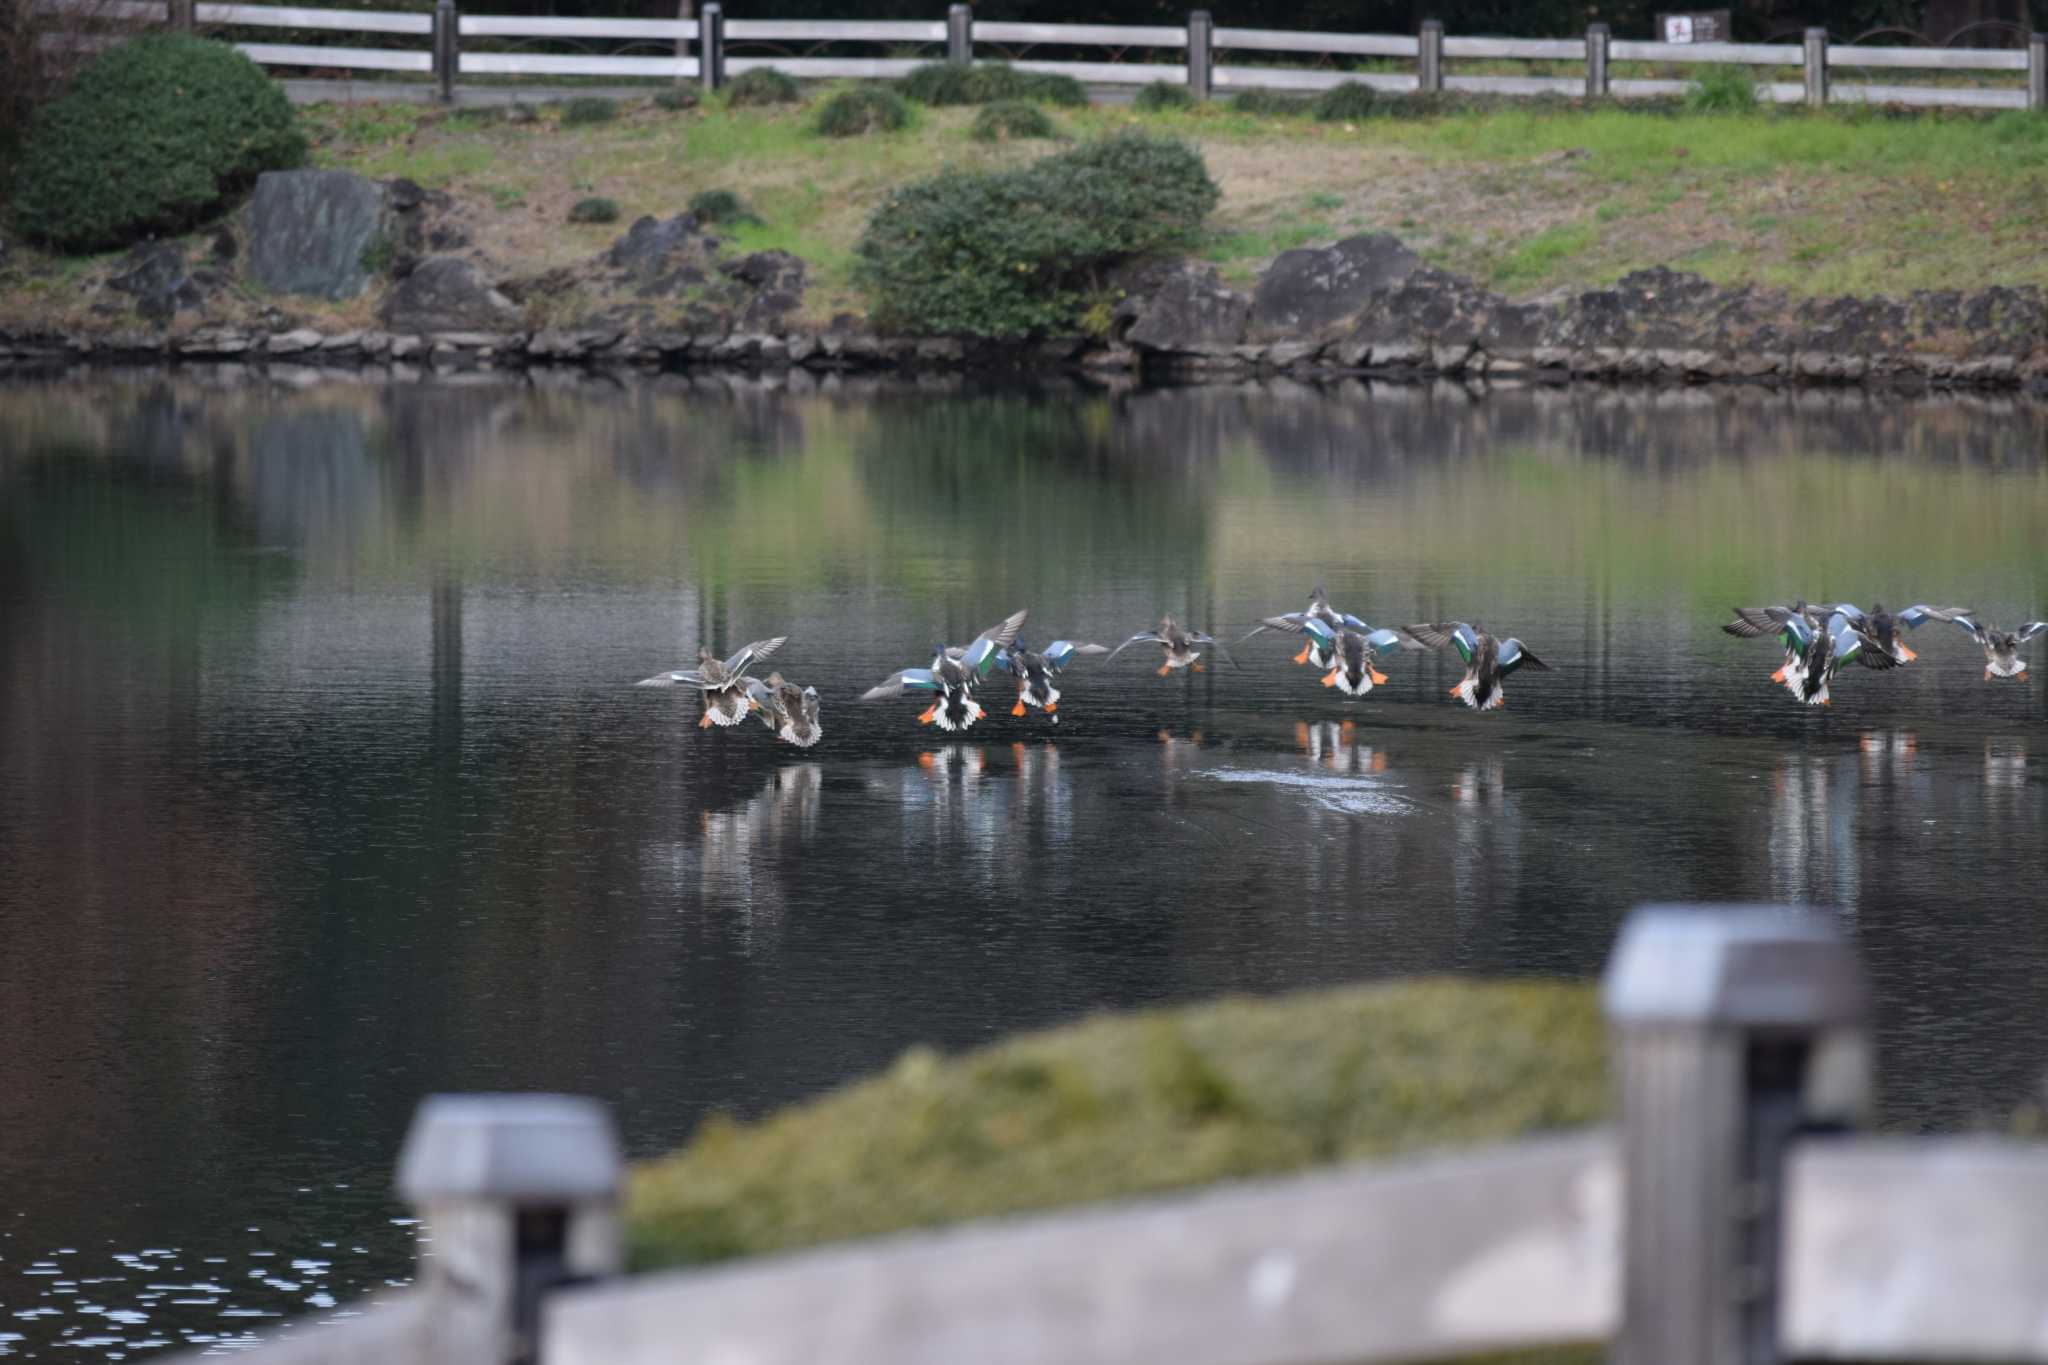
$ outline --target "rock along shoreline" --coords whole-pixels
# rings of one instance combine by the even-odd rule
[[[1392,235],[1375,233],[1279,255],[1248,295],[1228,287],[1213,268],[1191,261],[1139,262],[1103,283],[1115,305],[1106,334],[1016,341],[885,335],[846,315],[822,327],[801,325],[806,264],[778,250],[736,256],[692,215],[642,219],[586,266],[524,277],[474,251],[446,201],[402,180],[382,184],[332,170],[266,174],[248,208],[199,247],[163,241],[135,248],[98,287],[85,323],[0,327],[0,375],[87,364],[400,365],[450,371],[536,367],[922,372],[1078,372],[1113,378],[1196,382],[1273,375],[1312,379],[1352,376],[1503,382],[1645,381],[2048,391],[2048,297],[2034,287],[1919,292],[1906,297],[1798,299],[1759,286],[1727,286],[1665,268],[1632,273],[1612,287],[1512,299],[1425,263]],[[372,297],[379,325],[339,328],[290,313],[294,299],[343,300]],[[267,302],[254,313],[233,304],[252,295]],[[572,319],[530,327],[533,316]]]

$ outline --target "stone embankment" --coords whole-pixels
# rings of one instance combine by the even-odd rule
[[[849,369],[1066,368],[1194,380],[1266,373],[1436,375],[1493,381],[1573,379],[2048,387],[2048,299],[2036,288],[1924,292],[1905,297],[1805,299],[1663,269],[1633,273],[1611,288],[1512,300],[1424,262],[1391,235],[1372,234],[1279,255],[1248,295],[1228,287],[1211,267],[1186,261],[1140,263],[1111,283],[1118,300],[1107,334],[1018,342],[881,335],[849,315],[822,326],[803,323],[806,264],[780,250],[737,254],[692,215],[641,219],[596,259],[530,276],[480,255],[450,202],[405,181],[375,183],[340,171],[266,174],[245,211],[204,239],[139,246],[95,283],[85,318],[0,329],[0,369],[82,360],[417,364],[445,368],[541,364]],[[375,321],[336,326],[334,304]]]

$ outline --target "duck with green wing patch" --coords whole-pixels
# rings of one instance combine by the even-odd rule
[[[1404,632],[1425,648],[1438,649],[1450,644],[1464,661],[1466,671],[1462,680],[1449,693],[1477,711],[1496,709],[1505,705],[1504,678],[1526,665],[1546,672],[1551,668],[1515,638],[1498,639],[1462,622],[1410,624]]]
[[[963,733],[986,713],[972,695],[973,688],[987,677],[1000,653],[1012,647],[1028,611],[1019,610],[999,625],[981,633],[968,647],[936,646],[931,667],[900,670],[863,694],[861,701],[872,701],[894,696],[932,697],[931,703],[918,717],[920,724],[933,724],[950,733]]]
[[[997,663],[1009,670],[1018,681],[1018,698],[1010,713],[1016,717],[1026,716],[1028,707],[1042,710],[1055,725],[1060,720],[1056,709],[1062,692],[1052,681],[1078,655],[1108,653],[1107,648],[1099,644],[1054,640],[1042,651],[1032,651],[1021,643],[998,653]]]

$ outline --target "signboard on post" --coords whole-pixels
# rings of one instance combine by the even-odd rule
[[[1657,41],[1674,44],[1718,43],[1732,41],[1731,10],[1721,10],[1663,14],[1657,15]]]

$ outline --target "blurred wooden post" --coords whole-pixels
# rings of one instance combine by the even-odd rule
[[[688,22],[695,18],[695,0],[677,0],[677,17],[679,21]],[[679,62],[687,60],[690,54],[690,39],[678,37],[675,44],[674,54]],[[676,78],[678,84],[683,84],[688,79],[679,72]]]
[[[433,18],[433,64],[439,100],[443,103],[452,102],[459,61],[459,17],[454,0],[436,0]]]
[[[2037,32],[2030,35],[2027,89],[2027,108],[2037,112],[2048,110],[2048,33]]]
[[[168,14],[170,27],[177,32],[192,33],[196,26],[196,9],[195,0],[169,0]]]
[[[1821,28],[1807,28],[1804,34],[1804,80],[1806,105],[1815,108],[1825,106],[1828,100],[1827,52],[1828,36],[1826,30]]]
[[[1622,1319],[1610,1359],[1617,1365],[1775,1365],[1779,1360],[1779,1271],[1786,1155],[1796,1136],[1860,1121],[1868,1100],[1864,994],[1854,954],[1828,918],[1789,907],[1644,906],[1626,922],[1605,976],[1604,999],[1617,1081],[1624,1196]]]
[[[1191,97],[1197,102],[1207,102],[1212,97],[1213,69],[1212,65],[1213,21],[1211,12],[1197,9],[1189,14],[1187,24],[1187,53],[1186,66],[1188,87]]]
[[[950,4],[947,15],[947,61],[952,64],[971,65],[973,60],[972,49],[972,6],[966,3]]]
[[[1418,92],[1423,93],[1439,93],[1443,88],[1443,27],[1440,20],[1424,20],[1420,27],[1419,40]]]
[[[700,72],[703,89],[707,94],[714,93],[724,84],[724,19],[722,5],[715,0],[702,6],[699,29]]]
[[[1588,100],[1606,98],[1609,94],[1609,59],[1610,27],[1605,23],[1593,23],[1588,28],[1586,38],[1586,76],[1585,95]]]

